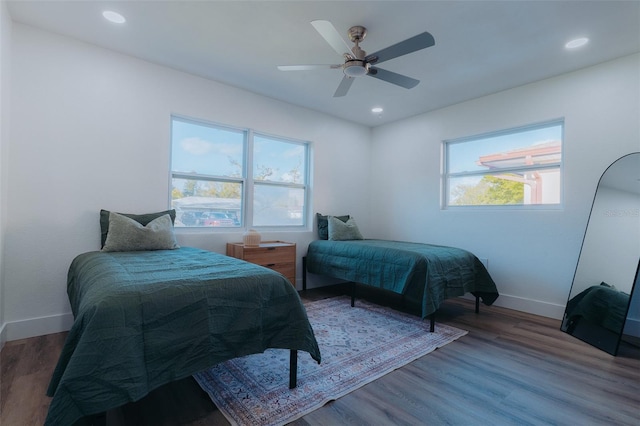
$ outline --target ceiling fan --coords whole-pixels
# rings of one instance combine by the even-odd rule
[[[350,48],[330,21],[317,20],[310,22],[318,32],[337,53],[344,57],[344,63],[332,65],[303,65],[277,66],[280,71],[297,71],[321,69],[343,69],[344,76],[333,97],[341,97],[346,95],[356,77],[370,76],[409,89],[414,87],[420,82],[418,80],[373,66],[388,60],[435,45],[435,41],[431,33],[425,32],[388,47],[369,55],[359,47],[359,43],[363,41],[367,33],[366,27],[360,26],[352,26],[348,32],[348,37],[355,45]]]

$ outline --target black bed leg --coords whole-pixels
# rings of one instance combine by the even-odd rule
[[[290,371],[289,388],[292,389],[296,388],[297,384],[297,350],[290,350]]]
[[[430,332],[434,332],[435,328],[435,312],[429,315],[430,325]]]
[[[353,307],[355,306],[356,288],[356,284],[357,283],[353,282],[351,284],[351,307]]]
[[[306,291],[307,285],[307,258],[308,257],[304,256],[302,258],[302,267],[303,271],[302,278],[302,287],[303,291]]]
[[[479,312],[479,308],[480,300],[479,296],[475,296],[475,313],[478,314]]]

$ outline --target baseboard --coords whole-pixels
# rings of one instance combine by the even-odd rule
[[[5,323],[3,330],[5,341],[10,341],[50,334],[69,330],[73,323],[73,315],[70,313],[15,321]]]
[[[334,278],[326,277],[308,273],[307,276],[307,289],[319,288],[346,282],[343,280]],[[303,281],[301,277],[300,279],[296,279],[296,290],[302,290],[303,286]]]
[[[633,336],[636,337],[640,337],[640,319],[627,317],[625,324],[623,333],[627,335]]]
[[[503,294],[502,293],[493,305],[541,316],[561,320],[564,314],[565,308],[564,304],[560,305],[547,302]],[[470,294],[464,297],[474,298]]]
[[[501,294],[493,305],[555,319],[561,320],[564,314],[565,308],[565,304],[560,305],[542,301],[502,294]],[[327,286],[341,282],[345,280],[327,279],[324,277],[319,277],[312,274],[308,274],[307,287],[309,289]],[[462,297],[470,299],[475,299],[471,294]]]
[[[0,327],[0,351],[2,350],[7,340],[6,337],[6,323],[2,323]]]

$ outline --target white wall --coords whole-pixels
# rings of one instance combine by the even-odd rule
[[[3,136],[2,205],[4,248],[2,310],[7,341],[67,329],[72,321],[66,294],[66,269],[75,255],[99,247],[98,210],[104,208],[118,211],[141,212],[165,209],[168,205],[169,115],[175,113],[313,142],[313,204],[310,213],[353,214],[366,237],[391,238],[459,246],[489,260],[489,267],[502,295],[497,304],[559,319],[564,308],[598,177],[613,160],[640,148],[640,55],[635,55],[570,74],[492,95],[374,129],[357,125],[20,24],[14,23],[11,30],[10,121],[9,138]],[[444,211],[440,209],[440,142],[444,140],[558,118],[565,117],[565,202],[562,210],[494,211]],[[225,242],[239,240],[241,233],[211,234],[180,234],[179,243],[223,252]],[[264,235],[298,242],[298,261],[316,234],[310,227],[308,232]],[[2,134],[7,133],[4,110]],[[10,151],[10,164],[4,155]]]
[[[372,226],[378,237],[400,239],[462,247],[489,261],[489,268],[501,294],[497,305],[561,319],[569,292],[598,179],[607,167],[621,156],[640,149],[640,54],[621,59],[481,98],[377,128],[373,130],[372,186],[381,197],[372,196]],[[440,209],[441,143],[445,140],[556,119],[565,118],[564,161],[564,207],[559,210],[483,210],[453,211]]]
[[[72,319],[66,293],[66,273],[71,260],[81,252],[99,249],[98,213],[101,208],[126,212],[162,211],[168,207],[170,127],[170,115],[174,113],[312,142],[314,161],[312,214],[317,211],[333,214],[346,210],[357,216],[362,229],[368,230],[370,129],[297,107],[20,24],[13,23],[11,123],[11,161],[8,172],[8,208],[6,220],[5,281],[5,314],[8,340],[67,329]],[[223,253],[226,241],[241,241],[242,230],[225,234],[210,232],[197,234],[186,232],[177,236],[180,244],[200,247]],[[300,260],[309,242],[317,236],[309,225],[309,232],[265,234],[264,238],[289,240],[298,243],[298,281],[301,277]]]
[[[4,243],[7,197],[6,184],[7,180],[5,176],[8,169],[9,119],[10,79],[10,68],[11,33],[12,23],[4,0],[0,1],[0,350],[6,341],[4,305],[5,304],[4,291]]]

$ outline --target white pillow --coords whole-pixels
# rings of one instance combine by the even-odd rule
[[[360,240],[364,239],[357,226],[354,218],[351,217],[345,222],[332,216],[328,216],[328,239],[336,241],[347,240]]]
[[[179,248],[174,234],[172,221],[168,214],[159,217],[151,221],[145,226],[134,220],[114,212],[110,212],[109,217],[109,231],[102,251],[110,252],[121,251],[133,251],[152,250],[175,249]]]

